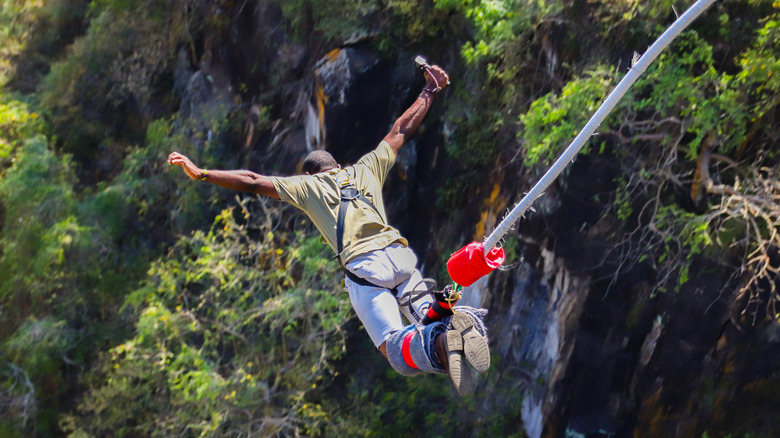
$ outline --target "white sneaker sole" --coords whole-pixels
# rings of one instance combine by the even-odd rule
[[[453,317],[451,323],[454,330],[462,336],[463,340],[463,348],[464,356],[477,372],[484,373],[490,367],[490,355],[488,343],[484,337],[478,333],[469,317],[461,313],[456,313]]]
[[[462,336],[459,332],[452,330],[448,330],[446,334],[446,345],[449,368],[448,372],[451,381],[458,392],[462,396],[466,395],[472,392],[474,387],[472,374],[466,363],[464,355],[464,345]]]

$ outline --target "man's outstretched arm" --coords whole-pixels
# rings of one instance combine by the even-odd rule
[[[246,170],[208,170],[202,169],[197,166],[187,157],[177,152],[172,152],[168,158],[169,165],[177,165],[182,167],[186,175],[192,179],[205,181],[211,183],[233,190],[259,194],[279,199],[280,197],[272,182],[268,177]]]
[[[415,101],[395,122],[389,133],[385,136],[384,140],[390,145],[396,156],[403,145],[405,140],[414,133],[421,123],[428,111],[433,101],[434,96],[437,92],[442,90],[449,83],[449,79],[445,71],[439,67],[434,65],[425,71],[426,86]]]

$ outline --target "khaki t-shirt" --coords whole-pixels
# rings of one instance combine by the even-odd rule
[[[376,208],[380,214],[364,202],[356,199],[350,202],[344,224],[342,263],[346,264],[357,256],[375,250],[384,248],[395,242],[408,246],[407,242],[396,229],[388,225],[381,190],[390,169],[396,160],[390,145],[383,140],[376,149],[362,157],[357,163],[342,170],[348,172],[355,186]],[[303,210],[309,217],[334,251],[337,251],[336,223],[340,199],[340,187],[337,180],[339,169],[316,174],[287,177],[270,177],[281,199]]]

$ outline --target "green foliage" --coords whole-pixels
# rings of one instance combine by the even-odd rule
[[[689,158],[695,159],[705,139],[711,135],[716,138],[721,153],[733,153],[744,145],[752,125],[766,114],[767,109],[777,105],[778,75],[779,66],[773,40],[777,39],[776,22],[769,18],[764,27],[760,29],[754,46],[739,56],[740,72],[734,75],[716,69],[711,46],[691,30],[681,35],[670,50],[660,55],[637,82],[621,104],[622,120],[637,120],[640,114],[650,114],[657,120],[675,118],[682,121],[687,133],[694,137],[686,143]],[[671,133],[660,144],[667,146],[678,140]],[[624,126],[631,127],[631,123],[624,122]]]
[[[5,402],[0,414],[0,418],[6,421],[11,435],[27,430],[38,430],[41,435],[53,435],[55,422],[50,419],[56,418],[59,399],[65,392],[66,386],[61,374],[62,357],[66,357],[70,349],[69,344],[73,339],[72,333],[65,327],[65,321],[56,321],[51,318],[38,319],[30,318],[0,348],[0,394]]]
[[[5,209],[4,224],[0,241],[0,278],[0,307],[16,311],[0,313],[5,341],[0,353],[3,369],[13,371],[3,374],[11,377],[9,385],[18,389],[10,394],[20,408],[11,411],[9,422],[18,433],[38,430],[41,435],[53,434],[56,428],[60,399],[68,388],[63,373],[63,362],[84,359],[83,324],[91,301],[92,283],[102,275],[100,255],[91,229],[79,218],[78,201],[71,185],[75,178],[68,157],[58,158],[48,149],[45,137],[38,135],[27,140],[14,164],[0,180],[0,201]],[[109,291],[121,289],[115,284],[111,284]],[[80,332],[73,330],[72,325],[81,326]]]
[[[767,113],[777,106],[780,89],[780,58],[777,51],[777,47],[780,42],[780,14],[776,13],[766,19],[764,25],[758,32],[754,45],[739,58],[740,71],[735,78],[740,86],[749,88],[753,103],[750,112],[751,122],[755,122],[764,118]]]
[[[437,205],[446,210],[462,209],[469,198],[463,194],[473,192],[474,181],[481,181],[484,177],[479,173],[478,169],[489,167],[495,160],[498,150],[495,132],[501,123],[500,116],[496,115],[500,120],[492,119],[476,113],[473,117],[459,120],[460,126],[451,140],[445,144],[445,149],[453,163],[461,170],[455,175],[447,179],[446,183],[438,187],[436,191]]]
[[[461,47],[461,56],[470,64],[485,62],[489,77],[505,83],[514,82],[525,57],[523,43],[527,34],[533,30],[535,24],[560,12],[565,5],[557,0],[527,2],[516,0],[469,0],[465,1],[449,0],[435,0],[436,7],[447,11],[456,10],[463,14],[474,24],[474,41],[468,41]]]
[[[674,291],[679,292],[681,286],[689,281],[691,264],[695,257],[703,252],[705,248],[711,246],[713,242],[708,230],[709,221],[707,216],[687,212],[674,205],[667,205],[659,208],[654,219],[654,224],[658,229],[663,231],[666,235],[658,252],[657,262],[662,272],[674,272],[677,281],[674,285]],[[662,282],[658,287],[658,291],[665,291],[668,287]]]
[[[168,2],[114,1],[93,2],[91,10],[94,15],[86,35],[77,39],[70,49],[67,57],[53,65],[44,82],[41,93],[41,103],[54,130],[64,142],[65,150],[74,154],[80,160],[86,160],[104,138],[115,134],[118,126],[124,127],[123,136],[132,138],[143,125],[144,118],[151,114],[151,98],[159,98],[156,87],[159,79],[170,67],[173,60],[171,49],[178,35],[175,29],[170,29],[172,20],[170,7],[166,6]]]
[[[607,40],[617,34],[625,38],[614,41],[615,43],[625,45],[627,42],[630,46],[637,42],[646,45],[660,34],[676,19],[678,14],[690,7],[691,3],[678,0],[650,0],[645,2],[606,1],[599,4],[599,10],[594,14],[599,18],[597,26],[600,31],[601,37]]]
[[[478,391],[474,394],[464,397],[455,396],[447,377],[442,375],[423,375],[410,379],[392,371],[382,358],[379,363],[366,363],[352,374],[344,390],[347,395],[340,402],[339,416],[333,418],[321,431],[322,436],[367,436],[385,438],[418,434],[438,437],[461,436],[492,437],[496,436],[520,438],[524,436],[516,414],[521,408],[524,393],[511,387],[496,385],[498,379],[507,379],[507,370],[496,371],[480,377],[479,386],[497,388],[489,393]],[[336,400],[328,400],[323,405],[327,411]],[[487,411],[480,408],[484,403],[492,407]]]
[[[614,204],[616,209],[616,213],[619,220],[624,222],[633,216],[634,211],[631,202],[631,194],[627,189],[627,183],[624,178],[618,178]]]
[[[111,273],[123,268],[112,264],[124,258],[110,242],[124,238],[134,206],[143,213],[144,206],[159,205],[165,192],[162,185],[168,181],[143,180],[143,170],[159,170],[165,161],[151,148],[142,149],[147,155],[146,166],[151,161],[159,163],[159,168],[142,169],[140,153],[129,157],[126,170],[113,185],[102,187],[95,196],[83,199],[75,194],[73,187],[75,176],[68,156],[60,158],[50,151],[43,136],[37,136],[26,143],[17,161],[0,182],[0,192],[5,210],[0,270],[5,280],[0,287],[0,297],[28,300],[33,297],[50,297],[61,289],[71,290],[79,284],[85,293],[96,287],[105,295],[116,293],[118,288]]]
[[[22,83],[35,83],[41,67],[49,61],[60,44],[66,43],[70,33],[79,28],[74,22],[83,18],[83,5],[87,0],[41,0],[37,1],[21,0],[6,0],[0,3],[0,88],[10,84],[15,88]]]
[[[326,0],[287,0],[279,2],[285,17],[290,21],[290,26],[299,38],[298,33],[303,30],[312,30],[323,33],[329,39],[344,40],[361,32],[368,34],[372,33],[371,24],[373,16],[378,12],[379,6],[374,2],[362,0],[351,0],[340,2],[330,2]],[[313,26],[315,29],[305,29],[304,26]]]
[[[40,128],[40,124],[37,113],[29,111],[27,104],[16,100],[12,100],[5,103],[0,100],[0,177],[1,179],[6,170],[15,161],[16,155],[24,141],[37,133]]]
[[[107,339],[123,334],[121,319],[115,318],[121,299],[147,269],[146,262],[160,245],[170,213],[168,203],[176,187],[174,175],[165,163],[165,157],[180,137],[170,134],[170,122],[160,121],[150,125],[147,145],[128,155],[122,173],[110,184],[100,184],[94,193],[77,194],[74,189],[75,177],[69,156],[58,157],[49,149],[46,137],[34,133],[31,126],[8,131],[26,139],[20,144],[15,163],[0,179],[0,200],[2,204],[4,224],[0,236],[0,277],[0,306],[22,310],[19,314],[2,312],[3,331],[10,341],[9,366],[16,367],[14,382],[26,375],[33,389],[33,397],[25,393],[11,395],[38,406],[38,410],[22,409],[15,415],[26,415],[27,421],[14,416],[15,430],[53,430],[58,420],[51,414],[65,385],[60,374],[65,356],[82,362],[95,354],[94,349]],[[30,332],[40,333],[41,324],[30,325],[27,316],[39,321],[55,320],[65,333],[72,333],[64,350],[43,348],[33,351],[26,344]],[[188,227],[205,217],[207,211],[195,204],[180,208],[172,208],[188,218]],[[201,203],[208,193],[198,193],[205,188],[190,184],[181,188],[184,203],[189,198]],[[36,371],[36,367],[45,365],[46,372]]]
[[[24,0],[14,0],[12,1],[3,1],[0,5],[0,90],[5,85],[9,78],[9,73],[13,71],[12,65],[12,61],[23,49],[25,40],[26,40],[33,28],[32,22],[35,14],[40,9],[40,5],[35,2],[31,2]]]
[[[614,73],[602,67],[588,73],[582,78],[567,83],[559,95],[551,93],[533,102],[527,112],[519,117],[525,129],[518,135],[526,153],[525,164],[530,167],[539,164],[549,164],[566,148],[592,115],[598,108],[614,84]],[[587,153],[589,149],[586,144],[580,153]]]
[[[377,45],[381,50],[387,50],[398,46],[398,41],[405,41],[406,44],[423,42],[435,38],[440,38],[448,25],[448,20],[428,3],[414,0],[390,0],[386,2],[378,2],[362,0],[352,0],[337,2],[326,0],[290,0],[279,2],[286,17],[290,23],[290,28],[297,34],[308,26],[313,26],[313,31],[322,33],[328,40],[343,41],[367,36],[380,38]]]
[[[712,47],[693,32],[688,32],[681,36],[672,49],[660,55],[656,61],[637,82],[623,102],[621,108],[627,120],[637,119],[637,113],[646,112],[652,114],[659,120],[670,118],[679,118],[684,120],[687,131],[695,137],[687,143],[690,158],[696,157],[703,141],[708,135],[715,134],[723,141],[722,146],[725,151],[732,150],[743,141],[746,129],[746,115],[742,100],[732,85],[732,78],[728,73],[719,74],[715,69],[712,54]],[[676,141],[676,137],[670,134],[660,144],[669,145]]]
[[[6,299],[10,296],[48,297],[62,286],[62,276],[56,274],[63,263],[64,253],[84,231],[73,217],[74,209],[72,185],[73,176],[68,160],[61,161],[48,149],[45,137],[39,136],[27,142],[17,162],[0,181],[0,196],[6,208],[2,243],[3,251],[0,261],[0,275],[4,280],[0,287],[0,299]]]
[[[493,115],[475,114],[471,117],[459,120],[463,128],[458,130],[452,141],[445,144],[446,152],[457,162],[461,162],[467,167],[477,166],[481,167],[491,164],[497,149],[495,134],[500,127],[502,120],[499,115]]]
[[[344,351],[344,338],[339,328],[351,311],[346,295],[332,283],[339,268],[315,236],[276,234],[271,231],[273,217],[262,223],[249,212],[257,205],[241,204],[243,225],[237,222],[233,210],[225,210],[216,219],[211,231],[180,239],[167,256],[153,263],[144,285],[128,297],[126,305],[138,310],[135,337],[109,351],[102,363],[100,376],[80,408],[90,421],[74,421],[81,431],[91,434],[132,435],[153,430],[153,436],[168,436],[189,430],[200,437],[214,432],[227,435],[230,430],[260,430],[267,434],[290,434],[295,430],[308,429],[327,419],[325,413],[314,415],[305,399],[320,383],[334,373],[333,363]],[[248,229],[255,229],[263,239],[254,241],[247,236]]]
[[[387,2],[388,11],[392,18],[388,36],[391,41],[406,41],[410,44],[419,44],[431,41],[441,40],[458,31],[451,27],[458,25],[457,18],[447,14],[438,7],[434,8],[430,2],[422,2],[415,0],[391,0]],[[398,46],[397,42],[386,45]]]
[[[602,124],[601,132],[624,132],[626,128],[635,132],[640,139],[642,121],[649,113],[657,120],[685,118],[685,128],[694,136],[687,144],[690,158],[695,158],[703,141],[713,132],[723,140],[723,149],[732,150],[744,140],[746,130],[747,114],[743,105],[744,99],[730,86],[732,77],[728,74],[718,75],[713,65],[712,48],[694,33],[690,32],[679,38],[672,50],[661,54],[658,58],[637,81],[610,116]],[[520,116],[524,129],[519,136],[525,146],[527,166],[532,166],[538,163],[548,164],[559,155],[596,111],[616,84],[615,72],[601,67],[567,83],[559,95],[551,93],[533,102],[528,112]],[[678,140],[671,133],[659,142],[663,147]],[[589,148],[587,142],[581,153],[588,153]]]
[[[36,380],[45,377],[53,377],[52,381],[56,381],[57,372],[61,362],[57,359],[67,353],[71,337],[68,333],[64,321],[55,321],[50,318],[46,318],[39,320],[30,318],[17,331],[3,346],[3,351],[11,361],[30,373],[31,377]],[[48,392],[56,388],[45,388]]]

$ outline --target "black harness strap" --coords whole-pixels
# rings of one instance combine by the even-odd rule
[[[351,180],[347,173],[346,178],[339,179],[341,194],[336,226],[337,230],[337,252],[336,256],[339,260],[340,264],[344,265],[340,257],[343,250],[343,244],[344,224],[347,210],[352,201],[356,199],[365,203],[375,210],[381,219],[382,215],[373,203],[367,198],[352,184]],[[365,286],[380,287],[369,281],[356,275],[344,267],[345,274],[349,279],[358,284]],[[397,286],[390,290],[397,296]]]
[[[381,218],[382,217],[377,208],[356,188],[349,181],[348,185],[341,185],[341,195],[336,227],[337,229],[337,256],[341,262],[340,257],[343,250],[343,245],[344,223],[348,208],[352,200],[357,199],[367,204],[373,208]]]
[[[352,281],[363,286],[378,287],[382,287],[373,283],[368,280],[358,276],[345,268],[344,271],[345,275]],[[388,290],[392,291],[397,296],[397,286]]]

